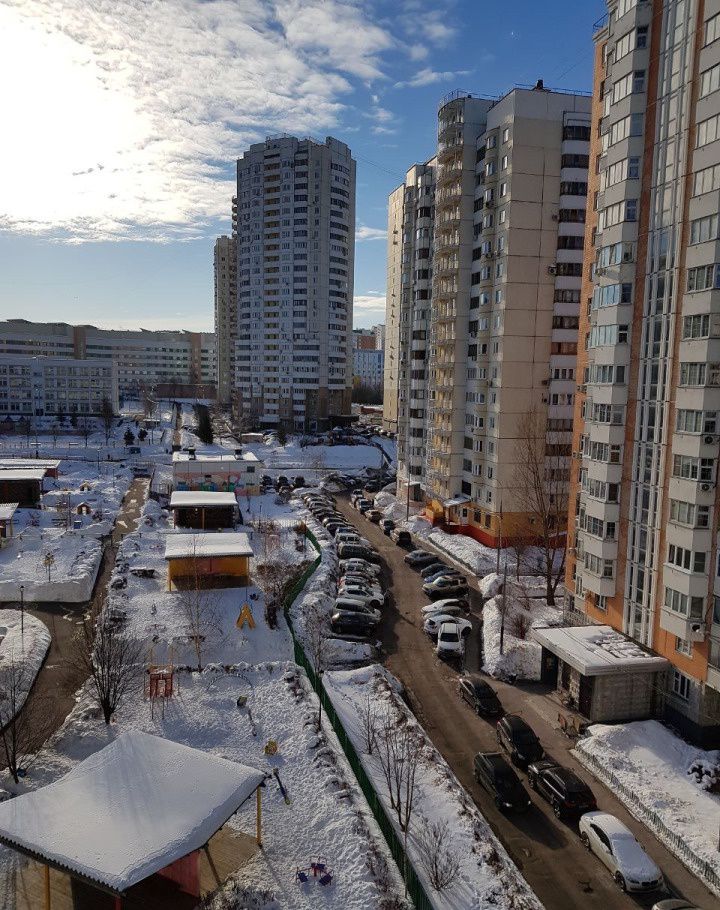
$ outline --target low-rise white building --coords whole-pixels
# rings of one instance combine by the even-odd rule
[[[173,453],[173,489],[177,491],[198,490],[228,492],[253,495],[259,492],[260,476],[262,462],[251,452],[238,450],[233,454],[197,455],[194,450]]]
[[[108,398],[115,414],[119,409],[118,378],[117,366],[113,361],[101,362],[58,357],[0,354],[0,415],[15,417],[35,417],[51,415],[96,415],[101,413],[103,400]]]

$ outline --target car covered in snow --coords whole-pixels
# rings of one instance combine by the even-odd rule
[[[438,657],[446,659],[460,659],[464,655],[465,645],[465,635],[455,619],[452,619],[441,624],[438,630],[435,651]]]
[[[468,673],[459,679],[459,694],[473,709],[477,714],[485,716],[497,716],[502,714],[502,706],[495,691],[479,673]]]
[[[443,576],[429,582],[423,583],[423,592],[432,599],[446,597],[452,595],[463,596],[467,596],[469,592],[467,581],[463,578],[449,577]]]
[[[517,714],[507,714],[498,722],[496,730],[497,741],[502,748],[509,753],[513,763],[523,768],[527,768],[530,763],[538,761],[544,757],[544,750],[537,736],[529,725]]]
[[[350,526],[346,526],[346,527],[337,531],[335,535],[336,543],[355,542],[359,543],[362,539],[357,531]]]
[[[510,810],[523,812],[530,808],[532,803],[523,785],[514,770],[501,753],[495,752],[476,753],[473,763],[474,778],[494,797],[497,807],[504,812]]]
[[[338,610],[333,613],[331,618],[330,625],[333,632],[340,634],[348,634],[362,636],[373,633],[376,629],[378,624],[378,620],[368,614]]]
[[[469,613],[469,604],[467,599],[463,597],[448,597],[450,598],[437,599],[429,604],[422,606],[421,612],[424,616],[444,610],[449,610],[458,608],[465,613]]]
[[[619,819],[608,813],[594,810],[581,816],[579,822],[580,837],[583,844],[600,859],[609,870],[617,884],[624,891],[649,892],[664,888],[664,879],[661,871],[632,833]]]
[[[354,598],[360,600],[375,609],[378,609],[384,604],[385,596],[381,589],[356,582],[352,580],[343,580],[340,584],[338,590],[338,596]]]
[[[442,578],[457,579],[464,581],[466,581],[465,575],[458,570],[450,567],[446,567],[436,571],[424,577],[424,583],[430,583]]]
[[[472,625],[469,621],[458,616],[447,612],[436,614],[430,614],[425,620],[423,624],[424,631],[433,639],[437,637],[440,627],[445,623],[452,623],[457,626],[462,636],[465,638],[469,635],[472,629]]]
[[[597,802],[591,789],[582,779],[571,770],[547,759],[529,764],[527,771],[529,786],[549,801],[557,818],[580,815],[597,809]]]
[[[421,617],[424,624],[429,618],[436,618],[443,615],[453,618],[459,617],[463,617],[464,612],[460,607],[456,606],[445,607],[441,609],[432,609],[435,605],[434,603],[429,605],[430,609],[426,611],[424,607],[421,613]]]
[[[416,549],[405,555],[404,560],[410,566],[418,570],[438,560],[434,554],[424,550]]]
[[[380,567],[363,559],[347,559],[340,561],[340,570],[344,573],[354,571],[360,571],[361,573],[371,575],[377,577],[380,573]]]
[[[377,509],[372,508],[365,512],[365,517],[373,523],[379,524],[383,516],[381,511]]]

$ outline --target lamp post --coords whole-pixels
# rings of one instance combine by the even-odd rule
[[[20,601],[21,623],[21,637],[24,637],[24,586],[22,583],[19,587],[20,593]]]

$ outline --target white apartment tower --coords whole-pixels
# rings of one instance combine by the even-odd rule
[[[237,335],[237,265],[235,237],[222,236],[216,239],[214,250],[214,303],[215,335],[217,343],[216,364],[216,385],[218,402],[228,405],[231,401],[234,378],[234,346]]]
[[[546,90],[540,83],[533,89],[514,89],[497,102],[455,93],[443,100],[438,113],[438,146],[432,227],[421,222],[414,227],[413,244],[427,236],[430,257],[426,267],[413,270],[410,292],[419,301],[414,308],[416,321],[402,335],[402,309],[398,310],[401,375],[404,357],[415,389],[407,409],[407,428],[399,427],[399,486],[407,477],[418,482],[432,518],[456,523],[460,530],[490,545],[531,533],[516,482],[518,442],[529,413],[546,426],[548,451],[553,451],[553,469],[569,474],[589,149],[590,97]],[[402,414],[404,387],[400,379],[399,408]],[[429,324],[419,322],[427,312]],[[389,301],[394,290],[389,281]]]
[[[324,429],[350,414],[352,379],[352,329],[355,210],[355,162],[347,145],[329,136],[323,144],[307,139],[281,136],[252,146],[237,163],[237,196],[234,202],[237,266],[237,333],[234,345],[234,398],[241,410],[260,424],[297,430]]]

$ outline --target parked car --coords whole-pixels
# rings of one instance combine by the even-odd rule
[[[457,626],[463,638],[467,638],[472,629],[472,625],[469,621],[451,613],[445,612],[437,614],[431,614],[424,620],[423,629],[432,639],[436,638],[442,625],[446,623],[452,623]]]
[[[348,529],[341,529],[336,532],[335,538],[336,544],[347,543],[362,544],[361,538],[357,534],[356,532],[353,532]]]
[[[465,613],[469,613],[469,604],[467,598],[463,597],[451,597],[434,600],[431,604],[422,606],[421,611],[425,615],[445,609],[451,609],[458,608]]]
[[[531,801],[522,783],[511,766],[500,753],[496,752],[476,753],[473,764],[475,778],[494,798],[496,804],[501,811],[526,811],[531,805]]]
[[[496,732],[498,744],[510,754],[511,760],[520,767],[526,768],[530,763],[538,761],[544,757],[544,751],[537,736],[532,729],[522,718],[515,714],[507,714],[498,722]]]
[[[377,627],[378,623],[372,616],[362,613],[339,610],[332,614],[330,625],[333,632],[340,633],[347,633],[359,636],[368,635],[374,632]]]
[[[342,520],[335,521],[331,521],[325,525],[326,529],[330,534],[334,536],[339,530],[347,528],[346,523]]]
[[[292,480],[292,486],[297,489],[297,488],[301,488],[306,485],[304,476],[300,475],[296,475]]]
[[[395,523],[392,519],[386,518],[382,518],[379,523],[380,528],[386,536],[389,536],[391,532],[395,527]]]
[[[419,571],[422,578],[427,578],[449,568],[447,564],[441,560],[437,560],[424,567]]]
[[[432,599],[446,597],[450,595],[467,596],[469,592],[468,583],[463,579],[441,577],[433,581],[423,584],[423,592]]]
[[[437,570],[424,578],[425,583],[430,583],[442,578],[456,579],[466,582],[466,576],[458,570],[446,567],[440,570]]]
[[[683,899],[670,898],[672,899],[662,900],[654,903],[651,910],[703,910],[695,904]]]
[[[650,892],[664,887],[664,879],[660,870],[631,832],[620,820],[608,813],[594,810],[581,816],[579,822],[580,837],[583,844],[590,850],[595,853],[610,871],[619,887],[624,891]]]
[[[276,487],[285,486],[289,485],[289,478],[285,475],[279,475],[276,480]]]
[[[496,693],[485,679],[479,673],[469,673],[459,679],[459,691],[461,696],[479,715],[496,716],[502,714],[502,707]]]
[[[454,658],[460,658],[464,655],[465,641],[465,636],[455,619],[441,624],[438,630],[437,639],[435,647],[435,651],[438,657],[447,659]]]
[[[425,607],[421,611],[421,618],[424,624],[430,618],[435,620],[439,617],[445,615],[451,618],[458,618],[463,616],[464,612],[460,607],[454,606],[446,607],[439,609],[432,609],[435,605],[433,602],[426,611]]]
[[[338,556],[340,560],[344,560],[353,558],[357,558],[374,563],[379,563],[380,559],[377,553],[370,548],[360,545],[348,543],[349,544],[341,544],[338,548]]]
[[[596,810],[597,804],[595,797],[588,785],[570,769],[561,766],[550,760],[543,760],[529,764],[527,769],[529,786],[546,798],[551,805],[557,818],[578,815]]]
[[[385,599],[385,593],[376,580],[361,574],[349,574],[341,576],[339,587],[346,588],[354,586],[362,588],[379,599],[383,603]]]
[[[357,501],[356,507],[359,512],[364,515],[371,510],[373,505],[372,502],[366,499],[362,499]]]
[[[338,611],[349,612],[357,612],[372,616],[378,623],[382,617],[380,611],[370,606],[362,600],[356,597],[348,595],[342,595],[338,594],[335,603],[334,612]]]
[[[392,530],[390,534],[391,539],[399,546],[404,547],[412,546],[412,537],[409,531],[398,529]]]
[[[365,512],[365,517],[372,522],[378,524],[381,520],[383,516],[381,511],[376,509],[370,509]]]
[[[357,599],[373,609],[378,609],[384,605],[384,595],[374,590],[363,585],[349,583],[347,584],[341,584],[338,590],[338,597]]]
[[[420,569],[436,560],[435,555],[423,550],[414,550],[404,556],[404,561],[414,568]]]
[[[380,567],[363,559],[347,559],[340,561],[339,567],[342,572],[358,571],[369,576],[377,577],[380,573]]]

